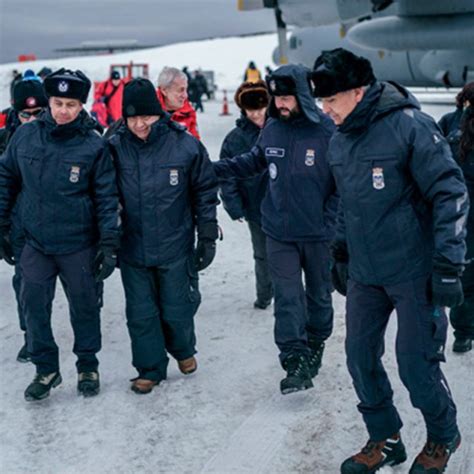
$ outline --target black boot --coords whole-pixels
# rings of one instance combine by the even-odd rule
[[[308,341],[308,345],[310,349],[310,355],[308,359],[309,368],[312,379],[317,375],[322,364],[322,359],[325,346],[324,341],[320,341],[309,336]]]
[[[398,433],[391,438],[378,442],[368,441],[365,447],[358,453],[345,460],[341,466],[341,474],[370,474],[374,473],[380,468],[385,465],[393,466],[404,462],[407,458],[405,447]]]
[[[454,342],[453,345],[453,352],[460,353],[469,352],[472,348],[472,339],[468,337],[456,337]]]
[[[313,385],[309,368],[307,355],[303,354],[291,354],[282,362],[283,368],[287,371],[287,376],[280,383],[280,389],[282,394],[286,394],[311,388]]]
[[[23,363],[27,363],[31,361],[31,357],[29,353],[28,352],[26,342],[21,348],[17,355],[17,361]]]
[[[47,374],[37,374],[30,385],[26,389],[24,394],[26,401],[34,401],[41,400],[48,397],[50,393],[51,388],[57,387],[62,381],[62,378],[59,372],[54,372]]]
[[[440,474],[444,473],[450,457],[457,449],[461,443],[461,436],[459,431],[452,440],[445,444],[438,443],[428,440],[420,454],[416,458],[410,469],[409,474]]]
[[[77,387],[78,393],[86,397],[91,397],[99,394],[100,390],[100,384],[99,373],[96,371],[91,371],[89,372],[80,372],[78,375],[78,383]]]
[[[271,303],[271,299],[269,300],[263,300],[257,299],[256,301],[255,299],[254,305],[253,305],[255,309],[260,309],[265,310]]]

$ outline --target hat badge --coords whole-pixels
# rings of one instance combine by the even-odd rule
[[[28,97],[25,102],[26,102],[27,107],[32,108],[30,107],[35,107],[37,104],[36,98],[34,97]]]
[[[271,90],[274,91],[276,90],[276,84],[275,80],[271,80],[269,84]]]
[[[58,85],[58,88],[59,92],[64,93],[66,93],[67,92],[69,88],[69,84],[65,81],[60,81]]]

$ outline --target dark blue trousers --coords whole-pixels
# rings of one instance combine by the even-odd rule
[[[159,381],[165,379],[168,361],[167,352],[177,360],[184,360],[196,353],[195,347],[196,341],[194,326],[194,316],[199,306],[201,299],[198,287],[198,276],[190,255],[175,262],[157,267],[136,267],[121,261],[120,266],[123,285],[125,290],[127,323],[132,347],[132,363],[142,378]]]
[[[331,335],[333,326],[333,312],[331,294],[330,265],[330,256],[328,242],[286,242],[278,241],[267,236],[267,254],[269,267],[274,286],[275,298],[275,325],[274,329],[275,341],[280,351],[280,361],[284,360],[287,356],[293,353],[310,353],[307,341],[309,336],[320,341],[324,341]]]
[[[447,331],[447,316],[443,310],[434,306],[428,301],[427,292],[429,282],[427,277],[422,277],[415,280],[384,287],[368,286],[349,280],[348,285],[346,322],[347,326],[346,345],[347,364],[360,402],[358,406],[368,430],[371,440],[378,441],[385,439],[398,432],[403,424],[393,402],[393,392],[381,360],[384,350],[384,337],[390,314],[396,309],[398,327],[396,342],[396,354],[400,378],[408,390],[413,406],[421,410],[426,424],[428,437],[433,441],[443,443],[451,440],[457,432],[456,408],[444,376],[440,368],[440,362],[445,360],[444,353]]]
[[[250,232],[253,251],[253,256],[255,264],[256,292],[257,300],[261,302],[269,302],[273,296],[273,288],[267,260],[266,245],[266,237],[262,230],[260,224],[252,221],[248,221],[248,225]]]
[[[39,374],[49,373],[59,371],[59,358],[58,349],[53,336],[51,325],[51,314],[57,276],[61,277],[69,303],[70,318],[74,335],[73,351],[78,359],[76,364],[78,372],[96,370],[98,366],[96,354],[101,349],[100,313],[103,285],[96,283],[92,273],[92,264],[97,250],[91,248],[69,255],[45,255],[27,244],[23,250],[20,262],[22,275],[21,302],[25,316],[28,339],[28,350]]]

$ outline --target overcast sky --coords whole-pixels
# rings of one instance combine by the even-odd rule
[[[60,57],[54,50],[58,48],[77,47],[82,41],[101,40],[137,40],[141,43],[149,45],[159,45],[180,41],[220,36],[229,36],[275,30],[272,10],[241,12],[237,11],[237,0],[41,0],[0,0],[0,63],[15,62],[19,54],[34,54],[39,58]]]

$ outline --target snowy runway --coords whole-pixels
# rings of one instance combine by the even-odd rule
[[[356,407],[357,402],[345,364],[344,347],[344,299],[334,293],[336,315],[334,334],[328,342],[321,371],[312,390],[283,397],[279,393],[279,380],[283,377],[273,340],[273,319],[271,310],[253,310],[254,285],[249,232],[245,224],[231,222],[220,207],[220,222],[226,238],[218,244],[217,260],[201,276],[202,304],[196,319],[198,342],[198,372],[188,378],[180,374],[174,360],[170,361],[168,379],[149,395],[140,396],[130,392],[128,379],[136,375],[131,365],[130,345],[125,323],[123,293],[118,271],[106,282],[105,303],[102,319],[103,349],[99,355],[102,386],[101,394],[97,398],[84,399],[77,397],[72,337],[64,295],[58,287],[53,316],[55,337],[60,347],[63,382],[43,403],[26,403],[23,398],[23,391],[34,375],[33,365],[16,363],[15,356],[22,343],[10,281],[12,269],[0,261],[0,473],[72,474],[81,473],[119,474],[123,473],[204,474],[258,474],[289,473],[336,474],[342,460],[366,443],[366,433]],[[474,416],[474,353],[456,357],[451,351],[451,333],[447,352],[448,362],[443,366],[458,406],[463,443],[452,459],[446,474],[470,474],[474,472]],[[393,350],[396,325],[392,317],[387,337],[386,367],[394,387],[397,405],[405,424],[402,433],[410,460],[396,469],[386,468],[383,473],[406,473],[413,458],[426,440],[421,416],[410,405],[406,391],[398,379]],[[205,103],[206,112],[198,117],[204,142],[215,160],[224,134],[232,127],[237,111],[232,107],[233,117],[219,117],[221,103]],[[439,116],[449,108],[437,106],[425,109]]]

